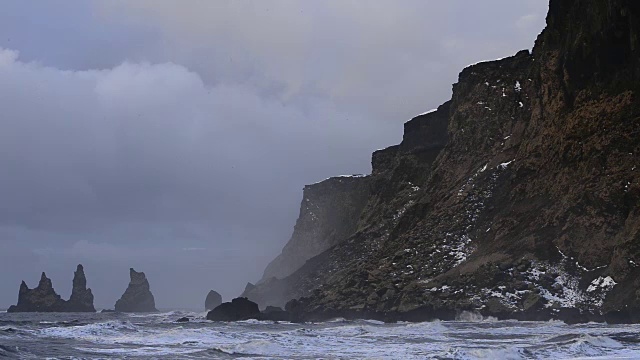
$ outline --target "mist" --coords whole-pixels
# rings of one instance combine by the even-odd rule
[[[506,56],[531,45],[542,25],[547,8],[546,1],[487,1],[481,5],[460,1],[353,2],[349,1],[256,3],[239,1],[191,2],[170,1],[30,3],[7,1],[0,16],[0,128],[0,283],[0,309],[15,303],[21,279],[33,288],[44,270],[61,296],[68,298],[75,265],[82,262],[98,308],[111,308],[127,286],[130,266],[146,273],[159,308],[202,308],[207,291],[214,288],[227,300],[240,294],[247,281],[256,281],[289,238],[296,220],[303,186],[337,174],[369,173],[371,151],[400,142],[403,122],[446,101],[459,71],[468,63]]]

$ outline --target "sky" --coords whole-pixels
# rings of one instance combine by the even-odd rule
[[[291,235],[299,209],[303,186],[335,175],[369,173],[371,152],[401,142],[403,122],[448,100],[459,72],[470,63],[504,57],[530,47],[543,26],[548,6],[546,0],[448,0],[341,0],[311,1],[177,0],[97,1],[79,0],[34,2],[4,0],[0,14],[0,276],[0,309],[15,303],[21,279],[33,288],[44,270],[61,296],[69,298],[74,267],[82,262],[98,308],[111,308],[128,284],[129,267],[146,273],[159,308],[202,308],[208,290],[215,289],[226,301],[240,294],[248,281],[257,282],[268,262],[278,254]]]

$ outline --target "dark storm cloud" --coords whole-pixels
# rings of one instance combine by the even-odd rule
[[[35,286],[40,271],[47,270],[59,292],[68,297],[74,264],[82,261],[99,306],[111,306],[126,286],[130,265],[147,272],[159,306],[200,306],[210,287],[222,292],[227,299],[240,293],[246,281],[257,279],[267,262],[280,251],[293,228],[303,185],[334,175],[368,172],[371,151],[400,141],[403,121],[446,100],[459,70],[467,63],[511,54],[530,45],[542,26],[546,5],[541,1],[510,2],[493,0],[479,4],[465,1],[439,2],[217,2],[149,1],[84,3],[74,7],[55,2],[38,6],[10,1],[0,18],[0,28],[12,36],[0,40],[0,130],[0,243],[0,306],[14,302],[20,278]]]

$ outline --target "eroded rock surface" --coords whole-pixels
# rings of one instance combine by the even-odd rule
[[[144,272],[137,272],[132,268],[130,268],[130,281],[128,286],[121,298],[115,303],[115,311],[122,312],[156,312],[155,303],[154,297],[150,290],[150,286]]]
[[[67,301],[63,300],[54,290],[51,279],[49,279],[43,271],[41,278],[37,287],[30,290],[24,281],[21,282],[17,305],[12,306],[6,311],[11,312],[96,312],[93,303],[93,296],[91,290],[86,288],[86,279],[82,265],[78,265],[76,272],[74,274],[71,298]]]
[[[70,298],[67,302],[68,311],[83,312],[94,312],[96,311],[93,304],[94,298],[91,289],[87,288],[87,282],[83,266],[79,264],[74,274],[72,290]]]

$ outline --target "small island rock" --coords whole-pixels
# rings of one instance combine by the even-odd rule
[[[40,281],[37,287],[30,290],[23,280],[20,286],[17,305],[10,306],[7,312],[61,312],[66,310],[66,302],[57,294],[53,288],[51,279],[46,276],[45,272],[42,272]]]
[[[72,293],[70,298],[67,302],[58,295],[54,290],[51,279],[49,279],[43,271],[41,278],[37,287],[31,290],[23,280],[21,284],[19,292],[17,305],[11,306],[6,312],[96,312],[93,303],[93,296],[91,289],[87,289],[86,284],[87,283],[82,264],[78,266],[74,275]]]
[[[130,282],[122,297],[115,303],[115,311],[120,312],[156,312],[154,297],[150,290],[150,286],[144,272],[137,272],[132,268],[130,268]]]
[[[74,274],[72,290],[70,298],[66,305],[69,312],[94,312],[96,311],[93,304],[94,298],[91,288],[87,288],[87,282],[83,266],[79,264]]]
[[[211,311],[207,315],[207,319],[214,321],[239,321],[251,319],[259,319],[261,315],[257,304],[243,297],[233,299],[231,302],[223,303]]]
[[[208,294],[205,301],[205,310],[209,311],[213,309],[222,304],[222,297],[220,294],[213,290],[211,290]]]

